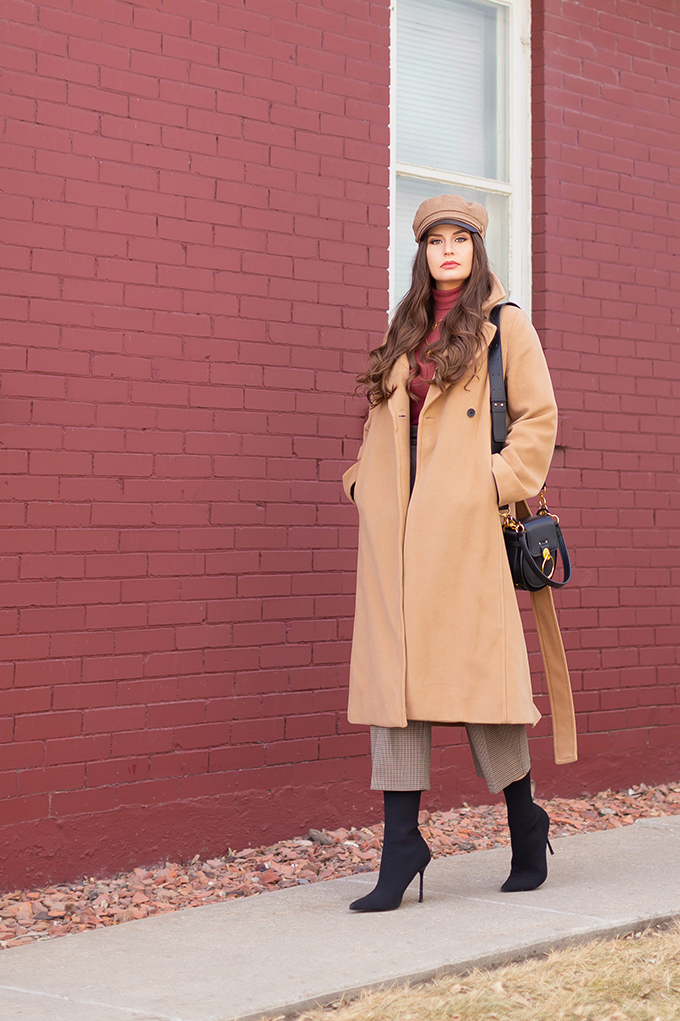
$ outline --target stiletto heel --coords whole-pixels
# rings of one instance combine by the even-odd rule
[[[550,842],[548,838],[546,838],[547,842],[547,846],[549,850],[551,855],[554,855],[554,851]]]
[[[400,906],[404,893],[416,876],[420,876],[419,902],[423,902],[423,893],[424,871],[431,859],[429,849],[422,836],[418,833],[419,841],[415,847],[396,850],[390,847],[384,848],[379,879],[376,888],[369,894],[350,904],[350,911],[372,912],[394,910]]]

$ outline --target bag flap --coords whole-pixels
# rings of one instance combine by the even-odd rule
[[[544,548],[548,547],[553,551],[557,551],[558,545],[557,533],[554,520],[548,515],[537,515],[522,521],[525,529],[527,542],[532,557],[540,557]]]

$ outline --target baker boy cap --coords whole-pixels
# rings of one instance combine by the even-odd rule
[[[462,197],[457,195],[442,195],[426,199],[418,208],[413,223],[413,228],[416,241],[420,242],[430,228],[436,225],[444,223],[456,225],[480,234],[484,238],[488,224],[488,214],[486,210],[481,204],[467,201]]]

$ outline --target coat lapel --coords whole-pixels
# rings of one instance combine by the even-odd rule
[[[402,355],[397,360],[389,377],[389,386],[397,387],[389,400],[388,405],[393,421],[396,459],[399,483],[399,496],[401,521],[405,520],[410,488],[410,398],[406,388],[406,382],[410,371],[407,355]]]
[[[433,383],[430,386],[430,387],[421,410],[421,415],[430,407],[432,403],[440,397],[444,391],[440,387]],[[450,384],[446,384],[445,389],[447,389]]]

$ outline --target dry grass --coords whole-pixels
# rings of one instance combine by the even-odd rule
[[[306,1012],[296,1021],[476,1021],[644,1021],[680,1021],[680,922],[671,926],[612,940],[591,942],[492,970],[477,970],[464,976],[448,976],[417,986],[363,994],[353,1002]]]

